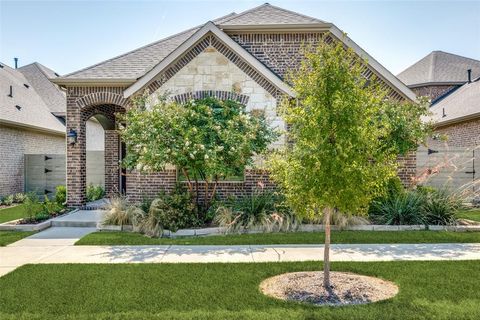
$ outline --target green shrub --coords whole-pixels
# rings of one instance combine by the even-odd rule
[[[14,202],[17,203],[23,203],[25,201],[26,197],[26,195],[22,193],[16,193],[14,196]]]
[[[65,205],[67,198],[67,191],[66,186],[62,185],[58,185],[56,188],[55,197],[55,202],[60,205]]]
[[[420,193],[413,191],[403,192],[399,194],[393,194],[380,199],[374,200],[369,209],[369,216],[371,221],[377,224],[396,225],[414,225],[423,224],[426,222],[423,210],[424,196]]]
[[[164,229],[174,232],[182,228],[194,227],[199,225],[203,222],[198,219],[196,208],[189,194],[181,186],[177,186],[173,192],[169,194],[162,193],[157,198],[152,201],[148,212],[140,222],[139,220],[139,230],[149,236],[156,237],[161,236]]]
[[[42,202],[42,212],[46,215],[51,216],[60,212],[63,208],[63,206],[59,204],[55,201],[51,201],[46,194],[45,197],[43,204]]]
[[[425,200],[423,205],[423,209],[425,216],[426,222],[430,225],[449,225],[455,223],[456,218],[455,217],[456,213],[462,206],[462,202],[460,197],[456,194],[451,192],[445,188],[437,190],[433,189],[424,195]]]
[[[5,197],[4,197],[2,201],[4,205],[10,206],[11,205],[14,203],[14,197],[13,195],[9,195]]]
[[[35,192],[30,192],[26,194],[26,198],[24,202],[25,210],[27,215],[26,218],[28,220],[34,220],[36,215],[41,212],[42,212],[42,204],[41,204],[37,195]]]
[[[277,192],[264,191],[256,192],[239,198],[232,198],[228,200],[222,205],[218,206],[214,220],[215,223],[222,227],[226,228],[226,232],[239,232],[251,229],[257,229],[268,232],[273,231],[287,231],[295,228],[300,221],[289,207],[285,203],[283,195]]]
[[[90,184],[91,185],[88,185],[86,193],[87,201],[92,202],[90,201],[95,201],[101,199],[105,196],[105,192],[102,186]]]
[[[34,219],[36,221],[41,221],[48,220],[51,216],[51,215],[47,213],[42,210],[42,211],[39,212],[35,214]]]

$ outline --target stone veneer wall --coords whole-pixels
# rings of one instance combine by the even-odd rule
[[[24,191],[24,154],[65,154],[65,137],[62,135],[54,135],[36,131],[26,130],[0,125],[0,196],[3,196]]]

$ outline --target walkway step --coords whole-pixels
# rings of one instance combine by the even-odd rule
[[[51,226],[54,227],[68,227],[87,228],[94,228],[98,225],[96,221],[57,221],[53,220]]]

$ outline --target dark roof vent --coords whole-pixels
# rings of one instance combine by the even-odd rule
[[[25,84],[23,85],[27,88],[31,87],[27,84]]]
[[[60,75],[59,74],[55,72],[54,75],[58,77],[60,77]]]
[[[16,110],[21,110],[21,106],[18,105],[14,106],[18,109]]]
[[[0,64],[0,68],[4,68],[4,65],[2,64]]]
[[[16,56],[14,59],[14,64],[16,70],[18,67],[18,59]]]
[[[468,69],[467,71],[468,79],[468,83],[471,83],[472,81],[471,77],[472,69]]]
[[[443,112],[442,117],[443,118],[447,116],[445,112],[445,108],[442,108],[442,114]]]
[[[13,87],[11,84],[9,87],[9,92],[8,96],[11,97],[13,97]]]

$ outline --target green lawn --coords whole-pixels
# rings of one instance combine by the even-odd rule
[[[0,246],[5,246],[11,243],[15,242],[35,233],[35,232],[12,231],[0,231]]]
[[[13,207],[6,208],[4,209],[0,209],[0,223],[2,223],[22,218],[26,217],[27,215],[25,208],[25,205],[21,204]]]
[[[468,210],[461,210],[461,211],[457,213],[457,218],[469,219],[470,220],[479,221],[480,223],[480,209],[472,209]]]
[[[242,234],[220,235],[201,237],[185,237],[172,239],[166,238],[150,238],[137,233],[123,232],[96,232],[88,235],[79,240],[75,245],[146,245],[169,244],[194,245],[239,245],[262,244],[316,244],[323,243],[324,239],[324,232],[319,232],[275,233],[253,234]],[[476,243],[480,242],[480,232],[462,232],[428,231],[332,231],[332,243],[349,243],[353,244],[364,243],[453,243],[457,242],[464,243]]]
[[[106,265],[59,264],[55,265],[26,265],[0,279],[0,319],[218,319],[437,319],[480,319],[480,270],[478,261],[447,261],[443,262],[394,262],[360,263],[345,262],[332,264],[333,269],[381,277],[395,282],[400,288],[399,294],[393,299],[369,305],[341,307],[316,307],[281,301],[266,297],[259,292],[258,285],[265,278],[285,272],[320,269],[322,264],[313,262],[291,263],[224,264],[128,264]]]

